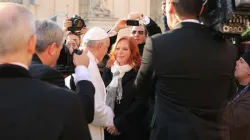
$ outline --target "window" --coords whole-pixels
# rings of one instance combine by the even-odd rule
[[[36,4],[36,0],[29,0],[30,2],[30,4]]]

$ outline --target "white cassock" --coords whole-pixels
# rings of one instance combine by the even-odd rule
[[[104,140],[104,127],[106,127],[112,125],[113,125],[113,120],[114,116],[113,112],[111,108],[105,104],[106,98],[106,91],[105,86],[102,79],[98,68],[97,63],[98,62],[94,56],[89,50],[87,55],[88,55],[90,62],[88,68],[88,70],[90,74],[90,78],[95,88],[95,110],[94,119],[92,123],[88,125],[93,140]],[[66,86],[70,88],[70,77],[72,76],[68,76],[65,80]],[[73,74],[74,79],[75,78],[75,74]]]

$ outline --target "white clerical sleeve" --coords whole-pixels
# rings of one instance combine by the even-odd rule
[[[114,114],[111,108],[105,104],[104,99],[103,101],[102,97],[98,96],[98,93],[100,96],[100,94],[104,94],[103,92],[99,92],[99,93],[96,92],[95,97],[95,110],[94,119],[92,123],[94,125],[98,126],[102,126],[107,127],[113,125],[113,122]]]

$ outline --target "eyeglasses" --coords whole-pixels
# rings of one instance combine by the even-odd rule
[[[144,34],[144,31],[134,31],[136,30],[132,31],[132,34],[137,34],[135,33],[139,32],[137,33],[141,35]]]

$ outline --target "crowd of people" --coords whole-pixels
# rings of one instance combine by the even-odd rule
[[[23,6],[15,3],[0,2],[0,83],[1,89],[0,100],[1,126],[0,139],[11,140],[134,140],[249,140],[250,124],[249,118],[250,114],[250,52],[245,52],[239,59],[237,49],[228,39],[215,37],[210,28],[200,23],[198,17],[203,12],[204,0],[167,0],[162,2],[164,29],[161,29],[153,19],[139,12],[130,13],[126,18],[118,20],[116,24],[110,30],[106,31],[99,27],[88,28],[84,27],[78,32],[67,31],[73,25],[69,17],[65,19],[63,28],[49,20],[36,20],[30,11]],[[56,68],[58,60],[64,48],[68,49],[74,65],[74,73],[66,74]],[[140,20],[140,26],[131,26],[130,35],[124,36],[118,36],[120,30],[128,28],[127,20]],[[75,50],[81,51],[76,55]]]

